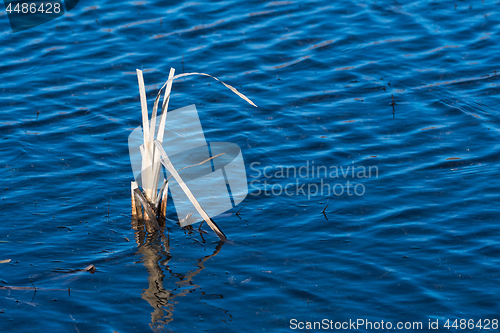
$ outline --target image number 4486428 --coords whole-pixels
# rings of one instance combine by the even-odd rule
[[[29,13],[33,14],[37,13],[46,14],[59,13],[63,10],[60,3],[43,2],[39,4],[33,2],[31,3],[23,2],[25,3],[19,3],[19,2],[15,4],[15,7],[12,6],[12,3],[9,3],[6,9],[7,13],[12,14],[12,12],[27,14]]]
[[[78,2],[78,0],[3,0],[13,33],[18,32],[32,28],[55,19],[63,15],[68,11],[74,8]]]

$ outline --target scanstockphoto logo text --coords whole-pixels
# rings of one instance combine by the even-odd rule
[[[318,165],[313,161],[307,161],[304,165],[298,167],[281,165],[262,167],[260,162],[254,162],[249,165],[251,170],[250,177],[254,179],[250,181],[250,194],[254,196],[280,196],[282,195],[291,196],[303,195],[309,198],[316,196],[341,196],[345,195],[350,196],[363,196],[366,192],[366,188],[363,180],[371,178],[378,178],[379,171],[377,166],[354,166]]]

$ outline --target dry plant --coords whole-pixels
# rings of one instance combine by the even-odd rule
[[[194,75],[201,75],[210,77],[218,81],[253,106],[257,107],[251,100],[231,86],[208,74],[202,73],[187,73],[175,75],[175,69],[171,68],[168,79],[158,92],[152,109],[151,120],[149,117],[145,87],[142,71],[137,69],[142,115],[143,143],[140,147],[142,159],[141,174],[142,192],[135,181],[131,183],[132,211],[132,218],[136,220],[144,220],[148,232],[154,232],[161,229],[157,220],[166,218],[166,208],[168,192],[168,182],[171,177],[175,179],[200,215],[222,241],[226,239],[225,235],[203,208],[179,175],[180,170],[199,165],[207,162],[221,155],[219,154],[194,165],[182,168],[177,170],[170,160],[162,145],[163,141],[168,107],[173,81],[182,77]],[[164,182],[158,192],[158,186],[162,164],[171,175]],[[165,89],[161,110],[160,120],[158,129],[156,132],[158,105],[163,89]]]

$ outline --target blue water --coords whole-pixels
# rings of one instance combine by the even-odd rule
[[[499,7],[497,1],[251,1],[191,2],[82,0],[69,14],[43,25],[13,35],[5,12],[0,13],[0,213],[0,260],[13,260],[0,265],[0,332],[289,332],[290,321],[353,320],[425,323],[439,319],[439,331],[465,331],[443,326],[447,319],[500,320],[500,235],[498,222],[500,177],[498,96],[500,80]],[[176,224],[176,211],[169,210],[166,228],[153,236],[131,227],[130,183],[133,179],[127,144],[128,134],[142,123],[136,69],[143,69],[150,108],[171,67],[178,73],[198,71],[211,74],[238,88],[260,107],[252,107],[212,79],[200,76],[175,81],[170,106],[171,110],[196,103],[207,140],[239,144],[246,163],[250,193],[241,205],[214,219],[230,240],[220,247],[217,236],[204,225],[207,234],[182,230]],[[316,172],[305,177],[275,175],[281,168],[311,170],[312,165],[340,171],[338,179]],[[313,193],[322,181],[344,194]],[[371,177],[352,176],[352,168],[371,170]],[[347,193],[346,181],[357,186],[358,194]],[[98,269],[92,274],[81,270],[92,264]],[[290,195],[278,192],[286,186]],[[362,326],[356,331],[373,331]]]

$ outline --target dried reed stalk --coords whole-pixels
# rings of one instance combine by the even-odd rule
[[[220,228],[218,226],[210,217],[202,207],[189,189],[175,169],[167,155],[164,150],[161,144],[158,140],[155,140],[155,144],[157,149],[161,155],[161,162],[167,169],[175,179],[198,212],[211,228],[223,242],[227,238]]]
[[[137,188],[138,188],[137,182],[131,182],[131,194],[132,212],[132,217],[133,219],[137,219],[137,209],[136,205],[134,189]]]
[[[205,73],[187,73],[175,75],[175,69],[171,68],[168,79],[160,89],[155,99],[150,121],[149,118],[144,80],[142,71],[137,68],[137,73],[141,104],[143,136],[144,142],[140,147],[142,160],[141,171],[141,178],[144,194],[140,190],[136,182],[132,182],[131,186],[132,198],[132,217],[142,219],[143,212],[142,211],[141,204],[144,209],[144,218],[149,229],[152,231],[159,229],[157,216],[165,217],[168,192],[168,178],[164,183],[159,193],[157,189],[161,170],[161,164],[163,164],[179,184],[199,213],[221,240],[225,240],[226,236],[201,206],[177,172],[190,166],[176,170],[169,159],[162,146],[169,102],[173,81],[178,78],[194,75],[208,76],[220,82],[240,97],[253,106],[257,107],[251,100],[231,86],[225,83],[217,78]],[[156,132],[156,121],[158,105],[161,94],[165,87],[164,97],[162,105],[160,123]],[[223,154],[220,154],[193,166],[200,165]]]
[[[159,226],[157,220],[156,215],[150,205],[146,198],[140,190],[141,189],[137,188],[133,190],[136,195],[136,197],[140,202],[144,208],[144,219],[149,232],[159,230]]]

